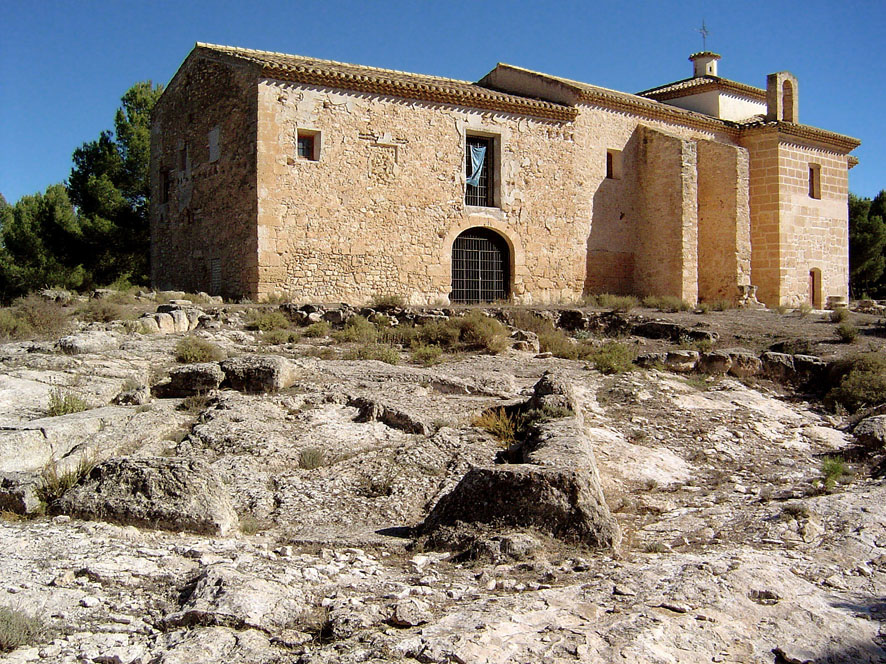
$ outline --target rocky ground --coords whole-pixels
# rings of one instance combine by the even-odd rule
[[[461,352],[430,368],[368,360],[321,359],[325,338],[271,346],[235,311],[206,307],[192,334],[212,342],[262,377],[269,389],[230,389],[236,365],[212,365],[200,377],[227,382],[196,397],[170,396],[162,381],[176,366],[173,349],[186,332],[143,334],[120,322],[93,324],[66,340],[20,341],[0,346],[0,497],[0,605],[37,616],[46,626],[38,641],[0,655],[0,661],[150,664],[294,662],[685,662],[886,662],[886,484],[850,452],[857,443],[845,422],[790,386],[726,375],[679,374],[656,368],[604,376],[586,363],[511,349],[496,356]],[[737,311],[671,315],[681,326],[703,323],[721,335],[714,348],[741,345],[758,354],[781,339],[810,338],[820,346],[833,343],[832,324],[820,313],[805,317]],[[571,416],[540,426],[532,442],[505,452],[497,439],[471,423],[489,408],[518,408],[540,394],[534,387],[544,376],[555,377]],[[452,495],[461,496],[460,513],[500,511],[447,548],[421,525]],[[33,489],[46,483],[47,468],[75,474],[83,459],[94,468],[41,516]],[[550,480],[534,506],[507,490],[505,471]],[[52,390],[77,393],[92,409],[54,417],[45,416]],[[822,485],[822,460],[841,453],[849,460],[848,474],[829,491]],[[479,469],[495,475],[496,497],[465,493],[464,477]],[[590,537],[553,526],[561,514],[589,521]],[[666,341],[632,337],[625,340],[651,352],[676,347]],[[861,348],[881,342],[872,318]]]

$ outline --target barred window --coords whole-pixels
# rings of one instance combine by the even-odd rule
[[[473,136],[467,136],[465,161],[466,177],[465,204],[475,206],[494,207],[494,182],[493,177],[494,139],[485,137]]]

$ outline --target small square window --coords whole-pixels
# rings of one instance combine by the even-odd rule
[[[821,199],[821,166],[818,164],[809,164],[809,197],[816,199]]]
[[[297,144],[296,149],[297,157],[302,160],[315,161],[319,161],[320,151],[320,136],[319,132],[308,130],[299,130],[297,136]]]

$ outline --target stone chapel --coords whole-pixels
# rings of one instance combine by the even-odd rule
[[[153,286],[260,300],[278,294],[295,301],[363,303],[378,295],[399,295],[413,305],[497,301],[531,304],[573,302],[594,293],[676,296],[690,302],[757,299],[770,306],[809,304],[822,309],[828,298],[848,296],[848,174],[858,139],[799,123],[798,80],[788,72],[769,74],[764,89],[719,77],[717,53],[693,53],[691,77],[633,95],[501,63],[476,83],[270,52],[198,43],[173,77],[154,109],[151,142],[151,257]]]

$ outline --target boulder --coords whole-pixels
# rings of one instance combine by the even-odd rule
[[[10,473],[0,473],[0,511],[7,511],[19,514],[30,514],[38,511],[41,505],[37,492],[40,481],[35,473],[12,472]]]
[[[721,351],[711,351],[700,355],[697,368],[701,373],[719,375],[728,373],[732,365],[732,361],[728,353]]]
[[[587,316],[581,310],[575,309],[570,310],[565,310],[561,312],[558,319],[557,326],[568,331],[577,331],[587,329],[588,321]]]
[[[854,428],[853,433],[861,444],[871,448],[881,449],[886,447],[886,415],[876,415],[863,420]]]
[[[665,361],[665,365],[668,370],[681,373],[688,373],[694,370],[699,361],[699,352],[691,350],[674,350],[667,353]]]
[[[214,390],[218,389],[225,377],[225,374],[217,363],[196,363],[175,368],[169,373],[169,382],[162,386],[158,386],[158,392],[162,392],[162,396],[173,397],[185,397],[198,394],[205,394]]]
[[[430,536],[430,543],[437,543],[434,537],[435,531],[462,524],[517,528],[532,528],[564,540],[583,543],[594,547],[605,548],[617,546],[621,536],[618,526],[601,498],[599,484],[594,485],[588,472],[560,467],[544,467],[527,464],[502,464],[490,467],[476,467],[468,471],[452,492],[440,499],[423,524],[423,532]]]
[[[576,398],[572,386],[564,375],[549,370],[544,373],[534,386],[532,396],[526,403],[527,409],[564,408],[577,413]]]
[[[200,460],[171,457],[124,458],[111,459],[97,465],[58,501],[58,510],[72,516],[177,531],[188,531],[210,535],[226,535],[237,528],[238,520],[227,491],[209,466]]]
[[[225,375],[224,384],[236,390],[250,393],[271,392],[290,387],[294,384],[299,376],[297,368],[293,363],[283,357],[268,355],[247,355],[226,360],[221,364],[221,368]]]
[[[267,632],[275,632],[294,624],[306,607],[306,601],[297,594],[297,590],[283,583],[244,573],[224,564],[215,564],[206,568],[186,587],[180,611],[164,616],[163,623],[165,628],[215,625],[240,629],[257,629]]]
[[[822,378],[827,370],[827,363],[820,358],[815,356],[802,354],[797,354],[793,356],[795,369],[797,373],[797,378],[806,382],[813,382]]]
[[[359,409],[355,421],[362,422],[380,421],[390,427],[409,433],[414,433],[424,435],[430,435],[435,428],[424,420],[421,416],[380,400],[367,397],[357,397],[348,400],[348,406]]]
[[[639,354],[634,362],[638,367],[649,369],[664,366],[667,357],[667,353],[661,352],[650,352]]]
[[[59,349],[64,353],[69,355],[82,354],[95,354],[118,349],[121,343],[119,338],[115,335],[105,331],[91,330],[68,335],[58,340]]]
[[[532,332],[523,330],[517,330],[511,334],[512,346],[514,350],[538,353],[540,349],[538,335]]]
[[[729,370],[730,375],[740,378],[755,376],[762,371],[762,363],[759,357],[751,351],[743,349],[731,349],[723,351],[729,354],[732,364]]]
[[[396,627],[413,627],[430,622],[433,618],[427,603],[416,598],[407,598],[396,603],[393,607],[389,622]]]
[[[794,357],[790,354],[768,351],[760,356],[763,374],[769,379],[780,382],[790,382],[796,379],[796,371],[794,363]]]

